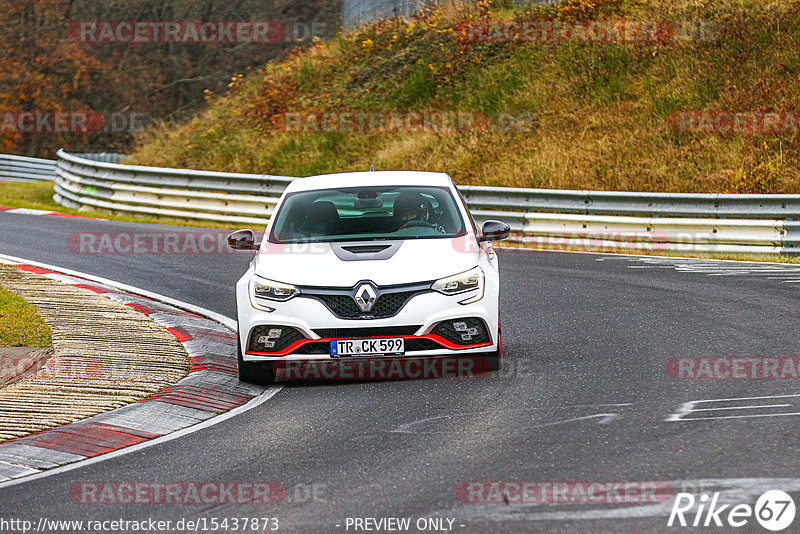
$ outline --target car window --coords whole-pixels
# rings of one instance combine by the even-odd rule
[[[465,233],[465,225],[449,188],[424,186],[387,186],[317,190],[293,193],[287,196],[276,214],[269,241],[277,243],[312,241],[335,241],[456,237]]]

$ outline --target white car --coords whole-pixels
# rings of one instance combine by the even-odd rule
[[[241,381],[266,384],[282,378],[277,371],[299,363],[416,359],[480,357],[488,361],[489,370],[499,369],[502,359],[499,308],[500,283],[497,257],[490,242],[508,237],[510,230],[508,224],[487,220],[479,231],[461,195],[448,175],[442,173],[402,171],[373,171],[324,175],[292,180],[279,200],[260,244],[251,230],[234,231],[227,239],[231,248],[259,250],[236,287],[238,319],[238,368]]]

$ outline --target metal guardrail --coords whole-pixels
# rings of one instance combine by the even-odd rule
[[[795,228],[791,222],[775,219],[725,219],[691,218],[611,216],[546,213],[522,213],[516,215],[503,211],[488,211],[474,210],[473,215],[478,222],[490,219],[498,219],[509,223],[512,229],[511,241],[538,248],[615,250],[633,252],[638,250],[764,254],[800,254],[800,248],[790,248],[800,245],[800,224]]]
[[[531,189],[472,186],[460,186],[461,191],[479,224],[488,219],[504,220],[513,228],[512,240],[523,244],[554,248],[584,249],[655,250],[766,254],[778,253],[800,254],[800,206],[800,195],[751,195],[644,193]],[[61,150],[55,169],[54,200],[67,207],[103,209],[127,213],[266,226],[280,194],[293,178],[282,176],[229,173],[123,165],[119,155],[83,155],[69,154]]]
[[[56,168],[56,162],[53,160],[34,158],[12,155],[0,154],[0,181],[46,181],[55,179]]]
[[[394,17],[408,17],[431,3],[425,0],[344,0],[342,4],[341,15],[342,23],[345,28],[352,28],[362,24],[370,23],[382,19]]]
[[[379,20],[396,17],[407,18],[424,9],[428,9],[441,2],[437,0],[342,0],[341,17],[343,28],[350,29],[365,24],[375,22]],[[557,2],[559,0],[512,0],[512,3],[518,6],[524,6],[528,4],[551,3]],[[450,0],[450,2],[463,2],[467,4],[468,0]]]
[[[94,161],[104,162],[111,163],[122,163],[127,156],[125,154],[106,152],[100,153],[73,153],[71,154],[80,158],[88,159]]]
[[[540,211],[585,214],[589,215],[612,214],[664,217],[736,218],[774,218],[789,219],[800,218],[800,195],[755,194],[719,194],[651,193],[604,191],[528,189],[496,187],[463,186],[459,188],[471,207],[478,209],[526,211]]]
[[[57,174],[54,199],[60,204],[72,208],[88,207],[137,214],[248,224],[266,224],[281,193],[293,178],[278,176],[211,172],[194,170],[160,168],[91,161],[60,150],[58,154]]]

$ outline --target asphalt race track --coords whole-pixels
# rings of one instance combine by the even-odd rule
[[[278,517],[281,532],[355,532],[347,518],[451,518],[453,532],[626,532],[691,530],[666,527],[671,504],[559,503],[463,502],[456,490],[467,481],[664,481],[676,491],[720,492],[734,501],[751,504],[767,489],[783,489],[800,498],[800,398],[796,380],[721,379],[681,380],[669,377],[665,366],[670,358],[798,356],[800,266],[783,268],[702,261],[551,252],[502,253],[504,370],[484,378],[287,386],[268,402],[219,424],[172,441],[67,472],[0,489],[0,518],[168,520],[235,517]],[[67,237],[74,232],[176,230],[172,227],[0,213],[0,253],[94,274],[196,304],[234,318],[233,285],[249,263],[250,255],[218,254],[178,255],[72,254],[67,247]],[[225,481],[277,481],[288,489],[286,501],[276,505],[211,505],[75,504],[68,494],[73,483],[106,482]],[[763,531],[753,519],[741,531]]]

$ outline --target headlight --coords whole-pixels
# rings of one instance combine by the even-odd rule
[[[453,295],[477,290],[476,294],[466,299],[458,302],[461,304],[468,304],[479,301],[483,297],[484,291],[484,282],[485,278],[484,273],[480,267],[476,267],[468,271],[438,280],[432,284],[431,288],[436,291],[446,295]]]
[[[274,281],[265,278],[254,276],[250,282],[250,290],[251,302],[254,307],[268,311],[272,311],[275,309],[267,307],[265,301],[287,301],[300,293],[295,286]]]

